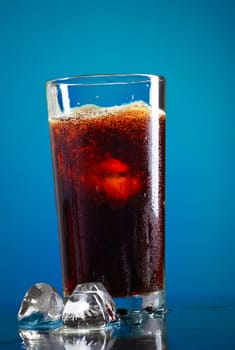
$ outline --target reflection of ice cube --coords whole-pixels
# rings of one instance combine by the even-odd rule
[[[80,334],[78,333],[73,335],[69,334],[63,336],[64,342],[65,350],[105,350],[109,350],[112,346],[116,340],[112,337],[112,333],[109,329],[108,331],[103,331],[89,332],[84,334]]]
[[[52,331],[48,332],[35,330],[21,330],[19,333],[24,345],[27,350],[64,350],[64,343],[62,335],[58,332]]]
[[[54,288],[49,285],[45,283],[37,283],[30,288],[25,295],[18,313],[19,329],[50,329],[58,327],[61,325],[61,320],[63,308],[63,303],[62,299]]]
[[[62,319],[65,326],[78,328],[85,329],[97,329],[104,328],[110,321],[114,321],[116,318],[114,308],[114,303],[111,297],[103,285],[99,283],[84,283],[77,286],[65,305]]]
[[[24,345],[27,350],[68,350],[110,350],[114,344],[115,340],[112,329],[100,330],[95,331],[79,332],[77,329],[73,332],[65,333],[63,328],[49,331],[43,331],[21,330],[19,333]]]

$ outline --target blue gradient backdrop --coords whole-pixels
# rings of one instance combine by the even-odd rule
[[[0,171],[0,232],[1,236],[0,253],[0,301],[4,296],[7,302],[19,302],[28,288],[35,282],[46,281],[61,290],[60,266],[50,149],[45,94],[45,80],[69,75],[123,72],[138,73],[154,73],[164,75],[167,80],[167,224],[166,248],[167,286],[169,299],[181,296],[235,296],[234,252],[235,248],[235,158],[234,154],[235,142],[234,134],[235,122],[234,110],[235,44],[235,2],[227,0],[167,1],[150,0],[48,1],[9,0],[0,2],[0,98],[1,104]]]

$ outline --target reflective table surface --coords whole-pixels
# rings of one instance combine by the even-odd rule
[[[18,306],[1,305],[0,322],[0,349],[13,349],[41,350],[45,349],[72,350],[78,349],[83,350],[126,350],[138,350],[142,349],[149,350],[182,350],[227,349],[235,349],[235,298],[205,299],[198,299],[172,300],[168,300],[168,307],[169,311],[165,317],[151,318],[144,318],[141,324],[135,324],[124,322],[120,325],[116,325],[110,329],[103,331],[86,333],[62,334],[58,330],[48,333],[37,333],[28,331],[18,332],[16,318]]]

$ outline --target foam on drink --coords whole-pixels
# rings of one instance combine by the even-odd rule
[[[61,113],[55,116],[50,116],[50,120],[57,119],[81,118],[86,118],[93,117],[91,118],[101,117],[112,116],[116,114],[122,113],[126,113],[130,112],[132,114],[133,112],[137,113],[140,118],[142,114],[143,115],[151,113],[151,109],[149,105],[142,101],[136,101],[136,102],[115,106],[107,107],[103,107],[92,104],[88,104],[75,108],[71,109],[71,113],[67,114]],[[165,113],[163,110],[159,109],[158,113],[160,117],[164,117]]]

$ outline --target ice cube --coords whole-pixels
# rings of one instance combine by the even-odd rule
[[[101,176],[113,176],[114,174],[122,176],[126,176],[129,172],[130,170],[128,165],[118,159],[114,158],[107,158],[99,163],[98,165],[98,169],[97,169]]]
[[[132,174],[128,165],[120,160],[113,158],[109,158],[97,163],[92,163],[92,165],[87,167],[84,173],[80,175],[80,180],[83,184],[89,193],[93,192],[100,196],[101,198],[105,198],[112,203],[117,203],[121,204],[125,202],[131,197],[135,196],[140,192],[141,188],[141,172],[138,174]]]
[[[102,178],[103,189],[107,198],[111,200],[118,201],[126,201],[130,197],[136,195],[140,190],[141,185],[139,177],[135,176],[131,176],[130,171],[129,165],[123,162],[118,159],[113,158],[109,158],[97,164],[97,170]]]
[[[79,292],[86,292],[84,293],[94,292],[100,295],[104,303],[105,307],[108,317],[108,321],[111,322],[116,320],[115,305],[115,304],[111,296],[103,284],[99,282],[89,282],[85,283],[82,283],[77,285],[74,291]]]
[[[107,199],[111,199],[109,200],[114,201],[124,202],[130,198],[131,197],[136,195],[140,190],[140,182],[138,177],[125,176],[121,176],[117,175],[118,176],[113,176],[104,178],[103,183],[104,192],[105,192]]]
[[[54,288],[49,285],[45,283],[37,283],[29,289],[25,295],[20,307],[18,314],[19,328],[32,330],[53,329],[59,327],[62,323],[63,301],[59,294]]]
[[[101,283],[85,283],[81,284],[78,284],[70,297],[65,305],[62,318],[64,326],[79,328],[82,329],[100,329],[105,327],[108,323],[116,320],[115,309],[114,303],[110,295],[105,288]]]

